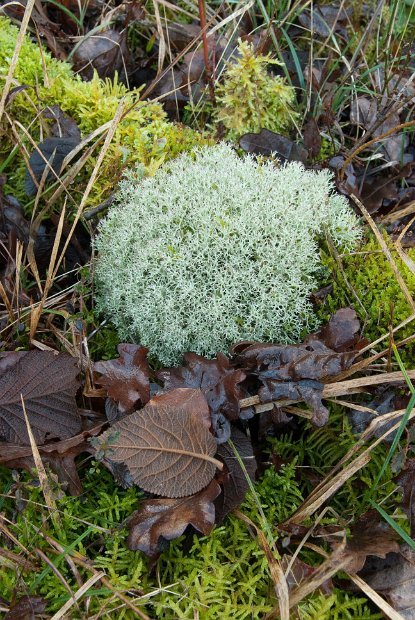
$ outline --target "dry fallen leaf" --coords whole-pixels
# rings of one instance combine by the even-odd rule
[[[0,440],[21,445],[30,445],[21,403],[22,396],[35,440],[39,445],[53,439],[66,439],[81,432],[81,422],[76,403],[75,396],[80,384],[77,378],[79,371],[76,360],[68,354],[48,351],[28,351],[19,355],[13,352],[10,359],[15,362],[0,375]],[[1,361],[6,365],[8,356]]]
[[[148,349],[140,345],[122,343],[118,345],[119,358],[107,361],[99,361],[94,364],[94,371],[101,375],[97,381],[100,385],[107,389],[107,395],[118,404],[118,410],[122,413],[129,413],[140,406],[144,406],[150,400],[150,385],[149,376],[150,372],[147,360]]]
[[[101,437],[104,442],[118,432],[118,437],[110,443],[110,452],[108,456],[112,461],[125,463],[129,470],[135,483],[146,491],[171,498],[181,497],[195,493],[208,485],[214,476],[217,467],[222,465],[213,458],[216,451],[217,444],[213,436],[202,421],[197,411],[192,411],[184,406],[152,404],[152,400],[147,406],[117,422]]]
[[[60,483],[67,487],[68,491],[71,495],[78,496],[82,493],[82,485],[79,477],[75,460],[81,453],[95,453],[93,446],[87,439],[94,437],[100,433],[105,423],[101,423],[95,427],[67,439],[38,446],[39,453],[44,464],[49,466],[57,475]],[[22,468],[28,471],[32,471],[35,466],[31,446],[22,446],[5,443],[0,442],[0,463],[10,468]]]
[[[220,485],[213,479],[208,486],[197,494],[179,499],[161,499],[144,501],[140,509],[133,514],[128,523],[129,533],[127,545],[130,550],[139,550],[150,556],[156,556],[160,551],[160,539],[171,540],[183,534],[188,525],[192,526],[204,535],[209,535],[215,523],[215,511],[214,500],[220,493]]]
[[[236,420],[239,416],[240,411],[239,402],[246,394],[239,384],[243,382],[246,376],[243,370],[233,368],[228,358],[223,353],[218,353],[216,360],[208,360],[201,356],[194,353],[185,353],[183,357],[186,365],[178,368],[162,369],[157,375],[164,383],[164,389],[169,391],[173,388],[186,387],[199,388],[205,396],[209,405],[212,414],[223,414],[230,420]]]
[[[242,469],[229,442],[227,442],[218,446],[217,456],[223,461],[227,469],[227,473],[223,475],[220,481],[222,488],[222,493],[217,499],[215,503],[217,514],[216,522],[219,523],[224,519],[227,514],[236,508],[242,503],[249,488],[245,473]],[[243,462],[250,478],[254,480],[257,467],[256,460],[254,456],[251,440],[239,429],[232,427],[231,435],[231,439]]]
[[[4,620],[35,620],[36,618],[43,617],[46,607],[46,602],[41,597],[25,595],[16,602],[10,606],[9,610],[4,617]]]
[[[303,400],[312,408],[313,414],[311,420],[317,426],[323,426],[328,421],[328,410],[323,404],[321,398],[325,380],[338,374],[350,367],[356,355],[356,351],[342,350],[354,342],[357,325],[353,310],[346,312],[340,311],[334,315],[328,326],[319,333],[310,335],[301,345],[286,345],[255,343],[242,343],[232,348],[237,354],[234,364],[258,377],[263,386],[257,391],[261,402],[267,402],[286,399],[295,400]],[[337,348],[334,350],[325,345],[325,340]]]
[[[402,545],[399,553],[389,553],[384,561],[376,558],[371,562],[369,571],[365,568],[363,572],[366,583],[378,593],[386,597],[391,605],[401,616],[407,620],[415,620],[415,551],[411,549],[406,545]]]

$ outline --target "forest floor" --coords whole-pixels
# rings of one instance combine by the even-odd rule
[[[412,0],[324,1],[317,5],[309,0],[198,0],[29,0],[0,4],[0,617],[8,620],[53,619],[291,619],[415,619],[415,333],[415,114],[415,4]],[[331,175],[333,190],[353,212],[359,232],[353,246],[339,247],[327,231],[311,242],[318,265],[304,303],[310,316],[292,338],[230,343],[214,356],[211,351],[180,349],[180,362],[169,363],[147,343],[121,337],[115,318],[105,314],[97,283],[100,248],[94,241],[117,202],[117,184],[131,168],[136,182],[159,177],[187,152],[195,159],[222,140],[260,167],[302,164],[306,170]]]

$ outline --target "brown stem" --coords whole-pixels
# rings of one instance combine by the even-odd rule
[[[202,39],[204,56],[204,60],[207,77],[208,84],[209,88],[210,98],[213,104],[215,103],[215,96],[213,78],[213,74],[210,63],[209,58],[209,52],[206,29],[206,21],[205,4],[204,0],[198,0],[199,19],[200,21]]]
[[[404,123],[399,124],[386,132],[362,144],[353,150],[351,154],[347,158],[344,163],[340,171],[340,179],[343,179],[346,168],[357,155],[371,145],[385,138],[399,130],[407,128],[415,125],[415,120],[411,120]]]

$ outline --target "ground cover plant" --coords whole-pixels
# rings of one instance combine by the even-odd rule
[[[324,619],[407,618],[414,616],[414,386],[413,321],[415,317],[413,235],[414,170],[414,5],[400,0],[366,4],[292,1],[247,3],[187,2],[50,3],[29,1],[25,6],[2,3],[0,19],[0,262],[0,616],[6,618]]]

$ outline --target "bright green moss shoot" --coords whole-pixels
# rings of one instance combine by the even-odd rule
[[[294,109],[295,101],[295,91],[282,77],[270,75],[267,71],[267,66],[271,64],[280,64],[269,56],[256,54],[252,46],[246,42],[239,42],[239,57],[234,64],[229,64],[224,74],[223,79],[218,85],[216,91],[217,107],[214,111],[214,117],[224,125],[227,140],[236,140],[248,132],[258,132],[263,128],[276,132],[285,132],[291,128],[297,115]]]
[[[29,86],[24,91],[16,95],[7,111],[13,121],[19,121],[30,133],[34,140],[38,141],[41,134],[38,113],[49,105],[57,105],[77,122],[83,137],[113,119],[122,98],[126,109],[133,108],[118,126],[89,199],[89,205],[98,204],[113,190],[125,167],[137,162],[143,164],[147,173],[153,174],[162,162],[207,141],[204,137],[188,128],[169,122],[161,105],[157,103],[139,101],[139,89],[129,90],[115,79],[103,81],[96,76],[92,81],[86,82],[74,74],[68,63],[55,60],[45,49],[41,52],[37,44],[25,37],[14,76],[15,83]],[[18,29],[4,17],[0,17],[0,76],[7,74],[15,46]],[[9,176],[6,190],[25,202],[23,184],[25,163],[18,151],[2,170]],[[96,149],[71,187],[72,196],[81,196],[90,177],[100,150]],[[16,141],[7,123],[3,122],[2,131],[6,131],[0,147],[0,166],[4,163]],[[23,139],[30,153],[33,148],[28,140]],[[4,77],[0,77],[0,89],[4,83]]]
[[[389,332],[389,325],[396,326],[412,315],[412,310],[400,288],[397,280],[388,261],[372,235],[356,249],[357,253],[346,253],[341,257],[343,272],[332,257],[328,254],[322,253],[322,263],[327,266],[331,273],[329,282],[333,285],[332,293],[327,297],[324,303],[317,311],[319,317],[323,322],[338,309],[350,305],[354,307],[362,323],[364,336],[371,342]],[[415,276],[400,259],[391,246],[392,254],[399,270],[412,296],[415,297]],[[412,335],[414,330],[413,321],[396,333],[396,340],[400,340]],[[408,344],[402,354],[408,362],[414,351],[413,345]],[[415,260],[415,249],[406,249],[410,259]],[[388,342],[386,339],[381,346],[386,347]]]

